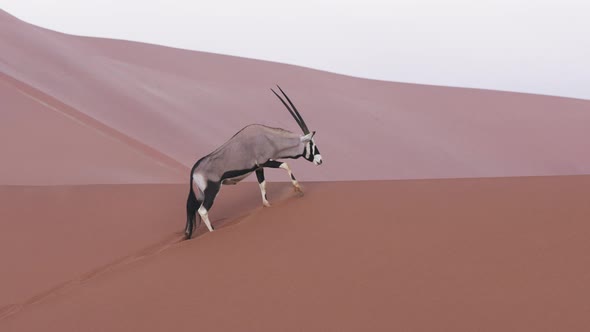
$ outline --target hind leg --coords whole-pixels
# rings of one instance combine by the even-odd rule
[[[186,210],[187,214],[187,219],[186,223],[185,230],[186,239],[190,239],[192,235],[194,229],[198,227],[196,224],[196,219],[197,209],[202,205],[203,199],[203,194],[198,185],[196,191],[197,195],[195,195],[195,191],[193,191],[194,186],[189,193],[189,196],[187,200]]]
[[[198,227],[196,224],[196,219],[197,207],[201,206],[202,204],[202,199],[198,199],[197,202],[196,207],[188,207],[187,205],[187,220],[185,228],[185,234],[187,239],[191,239],[193,231],[194,230]]]
[[[207,181],[207,186],[204,191],[204,198],[203,202],[199,208],[198,212],[202,219],[205,223],[209,231],[212,232],[214,229],[210,221],[208,216],[208,212],[213,205],[216,196],[219,191],[221,184],[218,182]]]
[[[188,211],[187,209],[187,219],[185,229],[185,233],[186,239],[190,239],[192,235],[193,229],[193,224],[194,226],[193,219],[195,218],[194,215],[191,215],[191,211]]]

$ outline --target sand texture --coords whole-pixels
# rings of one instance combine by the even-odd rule
[[[590,101],[515,93],[406,84],[361,79],[294,66],[123,41],[66,35],[24,23],[0,9],[0,331],[564,331],[590,331],[590,153]],[[209,233],[202,224],[189,242],[183,239],[190,166],[250,122],[300,130],[268,88],[280,83],[296,104],[312,130],[325,162],[319,168],[302,159],[289,161],[306,194],[296,196],[284,170],[267,170],[269,208],[264,208],[254,175],[236,186],[223,186],[209,215],[217,231]]]

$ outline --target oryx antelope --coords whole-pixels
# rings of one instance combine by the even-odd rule
[[[322,158],[313,138],[316,132],[310,132],[305,122],[292,102],[279,86],[277,86],[287,101],[289,105],[275,91],[270,89],[281,101],[303,131],[303,135],[297,134],[281,128],[274,128],[259,124],[252,124],[245,127],[238,132],[224,144],[208,155],[197,161],[192,168],[190,174],[190,190],[187,201],[187,219],[185,231],[186,237],[190,240],[193,230],[197,226],[195,220],[197,212],[205,223],[209,231],[214,231],[208,217],[208,213],[222,184],[235,184],[247,177],[251,172],[256,172],[264,206],[270,206],[266,196],[266,186],[263,167],[274,168],[281,168],[287,171],[296,192],[302,192],[296,179],[287,163],[278,161],[278,159],[290,158],[295,159],[302,157],[317,165],[322,164]],[[193,183],[197,191],[196,196]]]

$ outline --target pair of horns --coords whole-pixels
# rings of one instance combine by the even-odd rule
[[[280,86],[277,85],[278,88],[283,95],[289,103],[290,104],[292,108],[290,108],[284,100],[271,88],[271,91],[280,99],[283,104],[288,110],[290,114],[291,114],[305,134],[309,134],[310,132],[303,119],[299,113],[294,105],[289,98],[280,87]]]

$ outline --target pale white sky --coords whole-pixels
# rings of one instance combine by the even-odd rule
[[[133,40],[196,50],[282,62],[356,76],[393,81],[526,92],[590,99],[590,0],[406,0],[402,1],[370,0],[349,1],[345,0],[129,0],[0,0],[0,8],[28,22],[58,31],[74,34]]]

